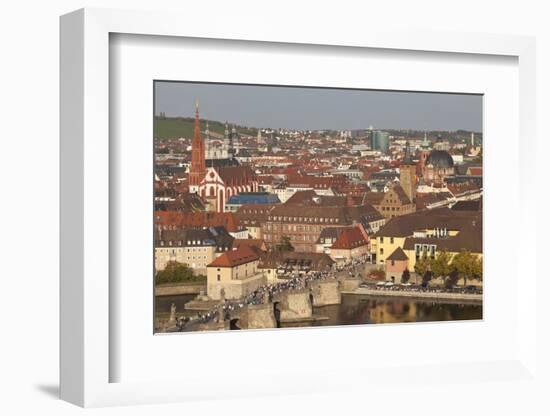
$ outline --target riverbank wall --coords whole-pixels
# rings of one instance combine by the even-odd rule
[[[170,296],[185,295],[198,294],[202,292],[206,292],[206,283],[204,284],[168,284],[155,286],[155,296]]]
[[[437,301],[464,302],[478,303],[481,304],[483,300],[483,295],[478,294],[456,293],[421,292],[395,291],[390,290],[376,289],[359,288],[352,291],[342,291],[342,294],[349,295],[363,295],[379,297],[407,298],[423,300]]]

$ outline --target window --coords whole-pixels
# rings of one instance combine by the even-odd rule
[[[393,244],[394,242],[394,238],[392,237],[390,237],[390,244]]]
[[[217,281],[220,281],[221,280],[221,276],[219,273],[217,276]]]
[[[391,260],[391,265],[394,266],[395,266],[395,261],[393,260]]]
[[[384,237],[380,237],[380,243],[384,243]]]
[[[384,249],[382,248],[380,248],[380,255],[383,255],[384,253]]]

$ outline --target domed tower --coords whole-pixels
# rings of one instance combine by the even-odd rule
[[[419,157],[417,167],[417,175],[423,177],[424,175],[425,164],[426,160],[429,155],[430,151],[430,143],[427,136],[427,132],[424,132],[424,138],[421,144],[419,152]]]
[[[446,151],[442,150],[442,140],[439,136],[436,145],[434,149],[428,156],[425,162],[423,175],[425,183],[432,183],[438,185],[442,185],[444,182],[446,177],[454,175],[454,162],[451,155]]]

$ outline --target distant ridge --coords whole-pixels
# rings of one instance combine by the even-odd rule
[[[156,116],[154,120],[154,137],[157,139],[163,139],[192,138],[194,129],[194,118],[188,117],[164,117]],[[224,135],[225,126],[225,122],[208,120],[209,130],[212,132]],[[235,125],[237,132],[244,135],[256,136],[258,129]],[[204,131],[206,127],[206,121],[201,119],[201,130]],[[229,122],[229,130],[233,127]]]

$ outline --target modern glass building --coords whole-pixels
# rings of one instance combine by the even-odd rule
[[[371,131],[371,146],[372,150],[378,150],[383,153],[387,153],[389,149],[389,133],[381,131]]]

